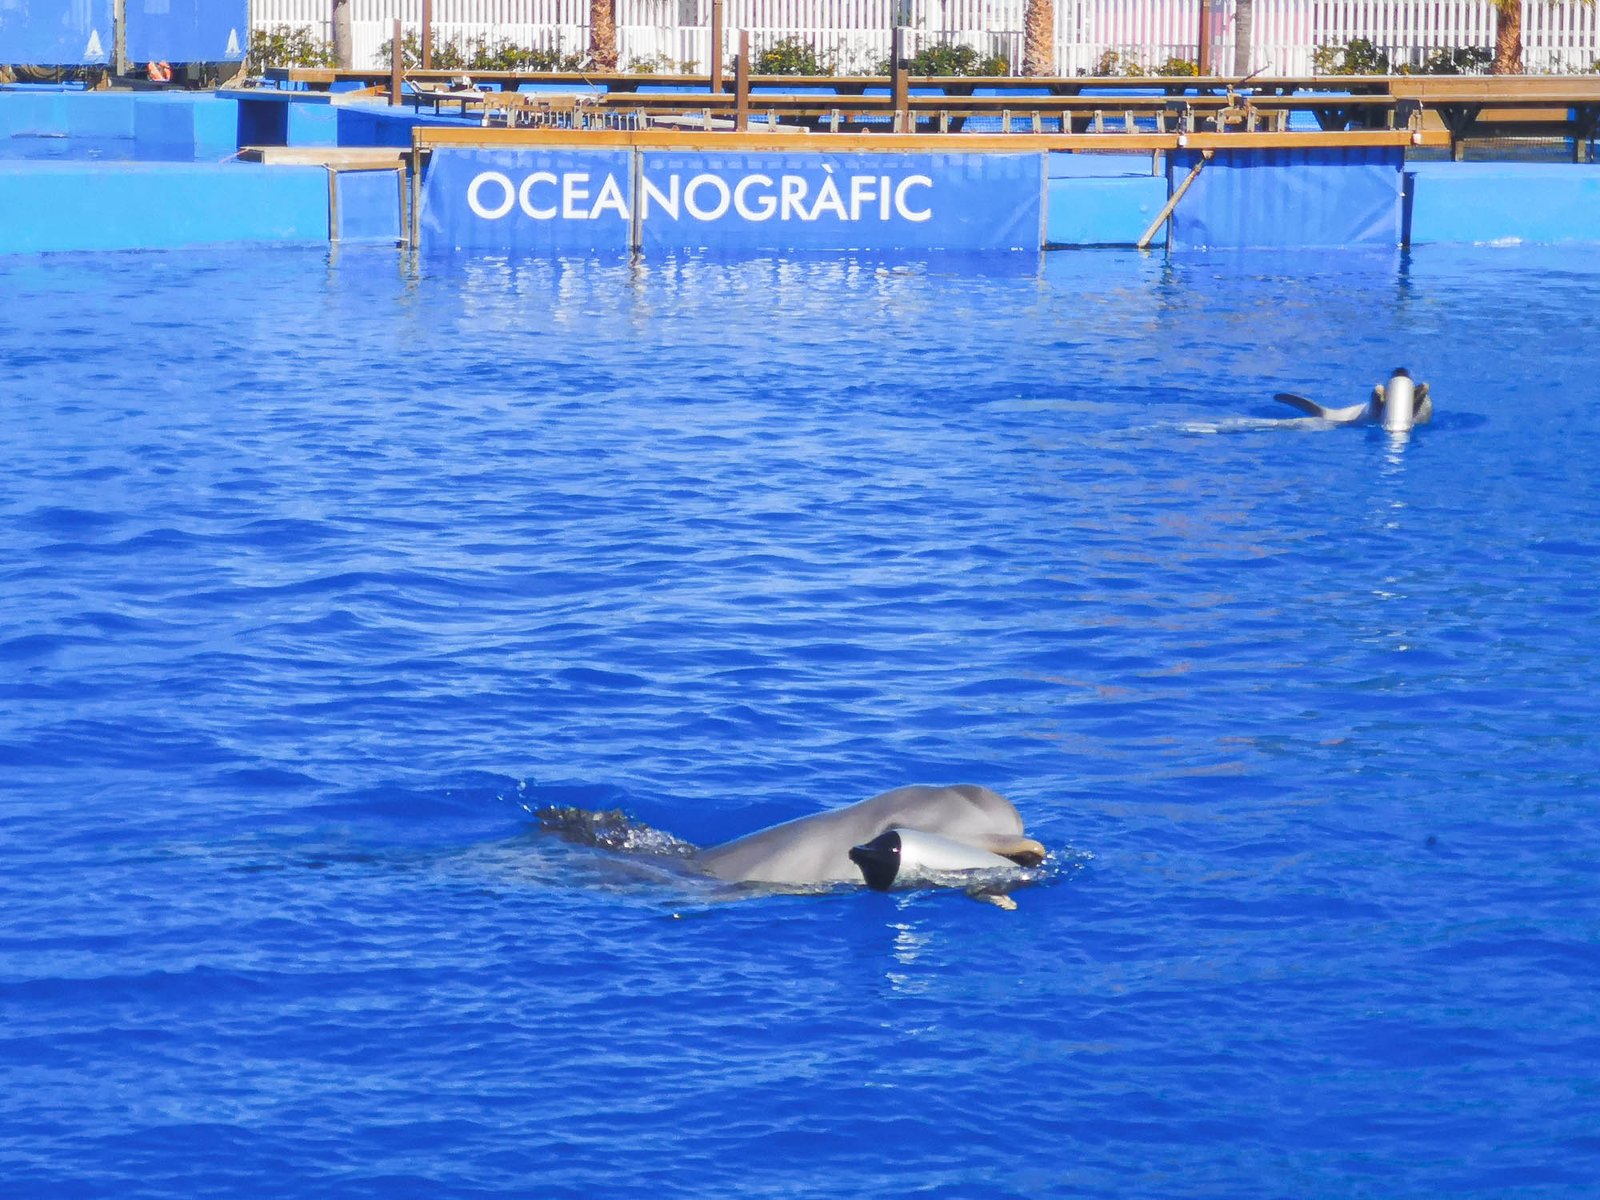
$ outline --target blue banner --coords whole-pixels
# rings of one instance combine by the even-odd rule
[[[133,62],[164,61],[170,63],[239,61],[244,56],[249,29],[248,0],[125,0],[127,58]]]
[[[469,150],[437,148],[432,153],[425,180],[420,218],[425,245],[432,248],[502,251],[608,251],[626,254],[632,248],[633,150],[528,149],[524,150]]]
[[[718,252],[855,251],[1037,251],[1042,247],[1045,156],[1039,153],[837,153],[810,151],[700,151],[435,148],[423,196],[422,227],[433,246],[498,250],[652,250],[707,249]]]
[[[108,63],[113,49],[113,0],[0,0],[0,62],[37,65],[103,65]]]
[[[1404,148],[1398,147],[1334,147],[1330,148],[1218,150],[1173,212],[1170,240],[1173,249],[1396,247],[1402,242]],[[1168,155],[1169,185],[1175,188],[1200,159],[1195,151],[1181,151]]]
[[[837,250],[876,251],[1036,251],[1041,248],[1045,155],[1038,153],[948,153],[690,152],[644,152],[640,188],[640,232],[643,249],[690,248],[743,251]]]

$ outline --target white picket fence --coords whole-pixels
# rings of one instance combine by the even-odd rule
[[[749,32],[755,53],[785,38],[800,38],[841,72],[870,70],[889,56],[892,28],[902,27],[910,52],[937,42],[963,44],[1021,67],[1025,0],[725,0],[726,46],[730,55],[740,30]],[[1255,0],[1251,44],[1243,62],[1246,70],[1289,75],[1312,74],[1317,49],[1364,38],[1393,63],[1419,65],[1431,52],[1464,48],[1493,49],[1494,5],[1483,0]],[[1202,36],[1210,42],[1211,63],[1218,74],[1236,67],[1235,10],[1231,0],[1213,0],[1202,31],[1200,0],[1056,0],[1056,72],[1065,75],[1094,73],[1107,67],[1157,69],[1171,59],[1194,61]],[[438,38],[462,44],[478,39],[574,54],[587,49],[589,0],[432,0],[433,22]],[[711,0],[615,0],[621,66],[704,72],[709,64]],[[1525,64],[1531,73],[1592,71],[1600,58],[1600,6],[1577,0],[1528,0],[1524,5]],[[375,67],[384,61],[396,17],[412,32],[420,27],[422,0],[352,0],[354,59],[358,67]],[[331,41],[331,0],[250,0],[252,27],[259,31],[289,24]]]

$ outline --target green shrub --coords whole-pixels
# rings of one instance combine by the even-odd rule
[[[1492,64],[1494,55],[1490,48],[1468,47],[1453,50],[1439,49],[1428,55],[1420,69],[1420,73],[1434,75],[1482,74]]]
[[[1096,77],[1137,77],[1145,75],[1145,70],[1136,59],[1109,49],[1102,53],[1089,74]]]
[[[1382,75],[1390,73],[1390,61],[1388,55],[1366,38],[1356,38],[1343,45],[1324,45],[1315,51],[1313,57],[1313,74],[1350,75]]]
[[[1193,61],[1173,57],[1169,57],[1164,64],[1156,69],[1154,73],[1158,76],[1167,77],[1194,77],[1199,75],[1198,65]]]
[[[504,38],[491,40],[486,37],[469,38],[463,43],[441,38],[435,29],[432,48],[432,70],[547,72],[572,72],[580,69],[584,56],[578,52],[564,53],[559,50],[524,47]],[[406,71],[421,68],[420,35],[416,32],[405,32],[402,37],[402,66]],[[391,70],[392,54],[390,45],[386,44],[376,55],[376,66]]]
[[[1010,73],[1010,62],[1002,55],[983,57],[971,46],[942,43],[925,47],[908,59],[908,74],[919,76],[1002,76]],[[872,64],[867,73],[878,75],[892,74],[892,58],[886,57]]]
[[[305,27],[279,24],[264,32],[255,32],[250,39],[247,61],[247,71],[253,75],[260,74],[266,67],[330,67],[336,65],[332,47]]]
[[[810,43],[798,37],[790,37],[775,42],[756,55],[751,69],[753,74],[766,75],[811,76],[829,75],[835,73],[832,61],[820,55]]]
[[[691,74],[694,63],[675,60],[663,52],[651,57],[635,57],[629,60],[623,68],[626,72],[638,74]]]

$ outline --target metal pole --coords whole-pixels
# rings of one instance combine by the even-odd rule
[[[423,70],[431,70],[433,57],[432,36],[433,17],[432,12],[433,7],[432,0],[421,0],[421,19],[420,48],[421,66]]]

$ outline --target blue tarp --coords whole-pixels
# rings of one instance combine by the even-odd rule
[[[126,0],[125,11],[128,60],[135,63],[156,60],[172,63],[239,61],[245,52],[249,26],[248,0]]]
[[[113,0],[0,0],[0,63],[48,65],[102,65],[108,63],[113,49]]]
[[[1395,246],[1402,241],[1402,171],[1404,152],[1400,147],[1275,150],[1219,150],[1195,180],[1173,213],[1170,244],[1174,248],[1233,248]],[[1169,182],[1177,187],[1200,157],[1196,151],[1178,151],[1169,156]]]

